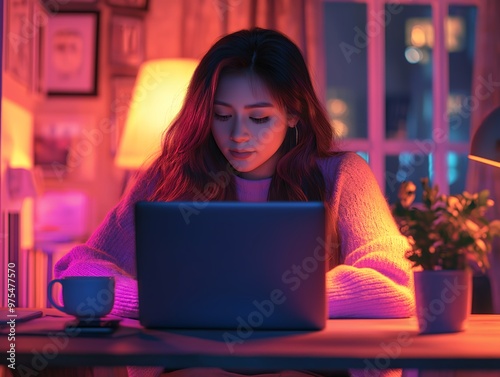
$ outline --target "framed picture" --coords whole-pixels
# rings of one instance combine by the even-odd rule
[[[6,44],[5,51],[6,55],[5,60],[5,68],[7,72],[11,74],[14,79],[29,88],[31,85],[32,63],[33,30],[31,16],[31,9],[33,4],[28,0],[6,0],[6,37],[3,42]]]
[[[34,0],[41,3],[44,7],[51,15],[55,15],[61,11],[80,11],[95,10],[98,8],[99,0],[44,0]]]
[[[111,101],[110,112],[113,132],[111,134],[110,141],[111,143],[110,148],[112,156],[115,156],[118,149],[119,144],[124,128],[126,120],[131,103],[132,96],[136,78],[135,76],[116,76],[111,79]]]
[[[78,12],[74,11],[68,12],[62,11],[49,17],[45,28],[44,49],[44,69],[45,89],[48,95],[97,95],[97,63],[99,20],[99,12],[95,11]]]
[[[39,1],[35,1],[32,14],[33,33],[32,54],[33,58],[32,61],[31,74],[32,78],[31,83],[31,88],[34,93],[44,93],[44,81],[43,77],[44,73],[44,62],[43,55],[44,51],[45,33],[48,16],[46,9]]]
[[[139,17],[120,15],[112,15],[110,25],[111,25],[110,36],[110,62],[112,66],[122,65],[134,67],[138,67],[143,62],[145,53],[144,20]]]
[[[107,4],[117,7],[135,9],[147,10],[148,8],[148,0],[107,0]]]
[[[95,122],[93,118],[87,115],[59,114],[40,114],[35,118],[34,151],[34,164],[43,171],[44,177],[61,180],[71,177],[78,180],[89,180],[93,178],[94,174],[94,164],[97,145],[89,135],[93,135],[101,130],[92,130]]]

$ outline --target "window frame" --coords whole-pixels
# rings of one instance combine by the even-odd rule
[[[418,141],[428,143],[433,155],[431,168],[434,173],[433,182],[439,186],[441,194],[449,194],[448,169],[447,155],[450,151],[460,154],[468,154],[469,142],[450,142],[449,137],[449,125],[447,113],[447,103],[449,92],[449,71],[448,52],[445,47],[445,18],[448,14],[449,7],[454,5],[475,6],[478,11],[483,4],[483,0],[323,0],[323,3],[361,3],[367,5],[367,23],[373,22],[377,24],[376,15],[384,12],[386,4],[397,5],[422,5],[431,6],[434,35],[432,78],[433,115],[432,120],[432,139],[390,140],[385,137],[385,83],[385,33],[372,33],[368,35],[367,52],[368,81],[367,85],[368,121],[367,139],[361,138],[344,139],[343,144],[351,150],[368,153],[370,166],[384,194],[386,177],[385,159],[387,155],[397,155],[405,152],[422,154],[421,145]]]

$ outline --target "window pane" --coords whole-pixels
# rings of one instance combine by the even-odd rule
[[[341,136],[347,138],[367,138],[367,56],[366,41],[363,37],[366,29],[366,4],[334,2],[324,2],[324,21],[326,62],[327,90],[326,106],[333,125]]]
[[[469,160],[466,154],[459,154],[451,152],[447,155],[448,165],[448,180],[450,189],[449,190],[450,194],[457,194],[461,193],[465,190],[466,182],[466,176],[468,165]]]
[[[429,155],[406,153],[402,153],[398,155],[387,155],[385,162],[387,167],[385,181],[386,196],[391,204],[397,200],[398,190],[401,183],[405,181],[413,181],[417,187],[417,201],[421,201],[422,190],[420,180],[421,178],[428,177],[432,184],[433,174],[431,166],[433,156]],[[447,156],[449,190],[450,194],[455,194],[462,193],[465,189],[468,164],[468,158],[466,154],[458,154],[450,151]]]
[[[450,126],[450,141],[469,141],[471,112],[478,106],[479,97],[483,98],[488,92],[485,88],[478,93],[472,93],[472,79],[475,42],[476,8],[471,6],[450,6],[449,11],[449,17],[446,24],[448,53],[449,59],[449,84],[450,90],[448,102],[448,106]]]
[[[385,187],[385,194],[388,202],[392,204],[396,202],[398,195],[398,191],[401,183],[405,181],[411,181],[417,186],[416,197],[416,201],[420,202],[422,197],[422,192],[420,180],[422,178],[428,177],[432,181],[432,173],[430,169],[431,163],[432,155],[408,153],[403,152],[398,155],[387,155],[385,161],[386,166]]]
[[[417,6],[386,4],[386,15],[390,15],[390,20],[386,22],[385,36],[386,40],[385,62],[386,78],[386,138],[395,139],[430,139],[432,135],[432,56],[433,34],[431,12],[431,6]]]
[[[369,153],[361,151],[357,151],[359,152],[355,152],[361,157],[369,164]]]

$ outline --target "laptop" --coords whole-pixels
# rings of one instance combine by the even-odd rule
[[[274,202],[256,203],[234,202],[137,202],[135,209],[137,276],[139,295],[139,318],[142,325],[148,328],[193,329],[229,329],[245,331],[256,330],[319,330],[325,326],[327,317],[325,286],[326,263],[325,258],[325,208],[322,202]]]

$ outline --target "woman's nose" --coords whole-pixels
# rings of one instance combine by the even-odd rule
[[[244,120],[239,117],[237,117],[234,122],[231,132],[230,139],[236,142],[243,142],[249,139],[250,135],[248,130],[245,124]]]

